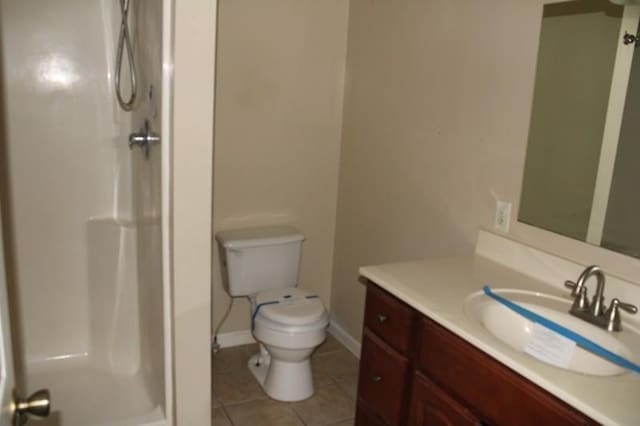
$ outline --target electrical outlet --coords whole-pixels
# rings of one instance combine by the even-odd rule
[[[494,221],[494,229],[507,234],[509,230],[511,209],[512,203],[498,200],[496,206],[495,216]]]

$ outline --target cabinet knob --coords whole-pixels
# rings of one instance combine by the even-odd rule
[[[374,375],[373,377],[372,375],[372,382],[377,383],[381,382],[382,381],[382,377],[378,375]]]
[[[377,317],[378,321],[381,323],[382,323],[386,322],[388,318],[387,316],[382,314],[378,314]]]

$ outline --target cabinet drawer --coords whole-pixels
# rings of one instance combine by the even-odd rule
[[[370,412],[374,414],[387,424],[393,426],[402,424],[404,408],[409,385],[409,362],[407,358],[400,354],[368,330],[364,331],[362,346],[362,354],[358,385],[359,402]]]
[[[365,313],[365,326],[394,348],[405,354],[409,351],[412,341],[413,330],[416,314],[414,310],[404,303],[373,284],[369,283],[367,290]]]
[[[464,426],[478,426],[482,423],[475,417],[468,410],[453,399],[420,373],[414,375],[408,426],[445,426],[449,425]]]
[[[417,366],[436,383],[491,424],[502,425],[536,426],[541,425],[596,425],[593,421],[539,387],[474,347],[462,339],[427,318],[421,320],[420,343]]]

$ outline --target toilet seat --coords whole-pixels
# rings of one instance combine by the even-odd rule
[[[291,332],[296,331],[306,331],[326,326],[328,322],[328,315],[321,300],[316,294],[300,288],[288,288],[264,291],[256,295],[253,316],[253,321],[272,329]]]
[[[329,320],[329,316],[320,299],[314,293],[298,288],[288,288],[266,291],[256,295],[253,307],[253,333],[257,340],[265,344],[289,349],[311,348],[320,344],[326,338],[326,330]]]

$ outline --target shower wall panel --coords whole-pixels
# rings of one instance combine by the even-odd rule
[[[146,156],[141,149],[133,149],[133,184],[134,216],[137,227],[138,287],[141,335],[141,346],[144,374],[155,401],[163,401],[164,384],[163,375],[164,363],[162,269],[161,206],[161,145],[153,145]],[[139,83],[139,103],[133,114],[133,121],[135,129],[141,129],[146,119],[152,131],[159,134],[161,129],[162,47],[162,2],[155,0],[139,0],[132,3],[135,22],[134,50],[136,55]]]
[[[161,122],[162,36],[162,1],[138,0],[131,2],[129,22],[138,80],[137,100],[131,113],[118,108],[114,90],[115,60],[121,16],[117,0],[48,2],[44,1],[0,2],[7,142],[2,151],[7,153],[1,164],[8,166],[8,181],[1,184],[10,222],[4,227],[11,232],[9,252],[14,266],[12,280],[15,297],[12,308],[17,311],[18,358],[27,388],[49,387],[56,401],[52,425],[62,417],[65,425],[87,425],[90,417],[106,424],[145,424],[162,420],[164,408],[164,343],[161,214],[161,150],[156,143],[147,154],[139,148],[129,149],[128,136],[148,123],[152,131],[160,134]],[[121,80],[126,100],[130,87],[129,68],[125,52]],[[93,401],[107,402],[98,410]],[[88,382],[95,385],[89,393],[85,388]]]
[[[13,259],[13,283],[15,288],[20,357],[28,362],[87,354],[90,350],[90,299],[87,222],[93,217],[132,218],[130,157],[125,139],[131,128],[129,116],[118,111],[113,98],[113,61],[117,22],[116,2],[88,2],[80,0],[66,0],[59,2],[24,1],[1,3],[4,78],[8,141],[6,148],[9,179],[4,188],[8,193],[12,248],[8,248]]]

